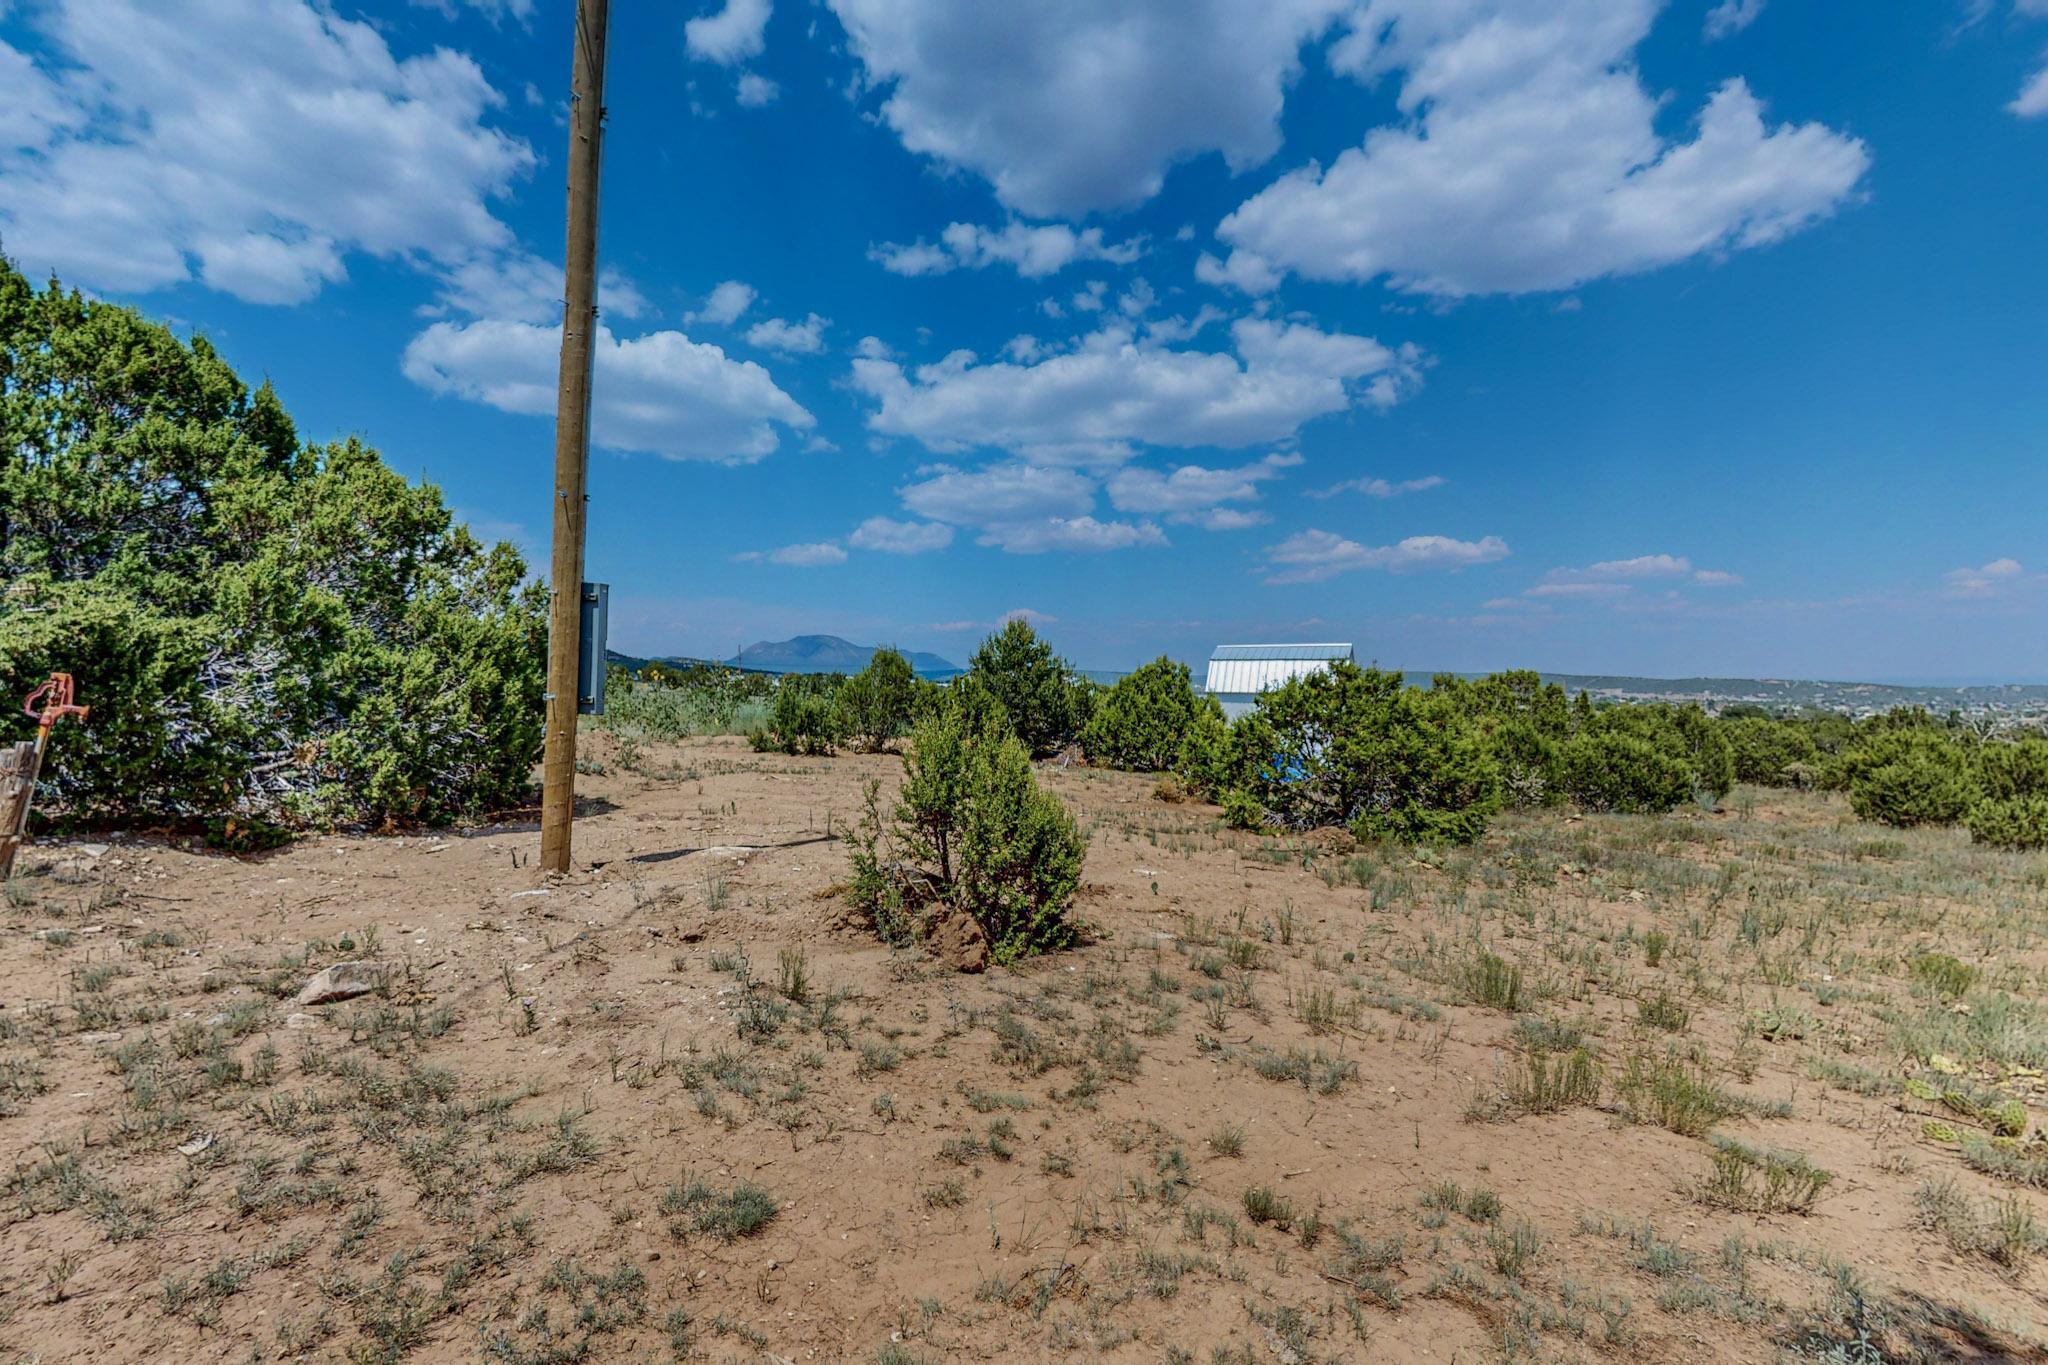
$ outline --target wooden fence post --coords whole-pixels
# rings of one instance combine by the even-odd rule
[[[39,766],[39,755],[36,743],[24,741],[0,749],[0,883],[11,877],[15,856],[24,837]]]

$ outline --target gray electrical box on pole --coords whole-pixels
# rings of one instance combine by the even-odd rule
[[[603,715],[607,673],[608,584],[585,582],[581,585],[580,634],[577,691],[577,710],[579,714]]]

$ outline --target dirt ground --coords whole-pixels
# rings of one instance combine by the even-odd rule
[[[1650,817],[1504,816],[1478,848],[1441,854],[1232,833],[1209,807],[1161,802],[1144,775],[1045,769],[1090,834],[1078,949],[974,977],[880,945],[836,896],[863,780],[899,772],[895,757],[779,758],[723,738],[621,752],[603,734],[589,739],[574,876],[544,877],[530,822],[416,837],[323,836],[248,858],[146,836],[33,846],[0,907],[0,1139],[11,1175],[0,1217],[0,1350],[14,1360],[1386,1361],[2043,1359],[2042,1100],[2045,861],[1974,851],[1960,832],[1899,833],[1856,824],[1836,797],[1740,791],[1719,810]],[[324,1006],[294,1003],[315,971],[344,960],[389,964],[381,991]]]

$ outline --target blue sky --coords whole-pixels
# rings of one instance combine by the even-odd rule
[[[1933,680],[2048,678],[2048,0],[1939,0],[1845,9],[1811,0],[1145,0],[965,6],[952,0],[618,0],[614,8],[601,250],[606,331],[597,375],[589,575],[613,584],[613,646],[640,653],[728,653],[742,642],[816,630],[963,657],[995,622],[1024,611],[1078,664],[1109,669],[1236,640],[1342,639],[1389,667]],[[207,333],[247,375],[271,377],[309,438],[362,434],[407,474],[431,476],[480,530],[544,551],[557,339],[569,1],[0,0],[0,247],[21,264]]]

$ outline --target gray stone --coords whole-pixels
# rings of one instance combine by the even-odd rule
[[[381,989],[389,978],[389,964],[371,961],[349,961],[335,964],[314,975],[301,990],[295,1003],[301,1006],[312,1006],[352,999]]]

